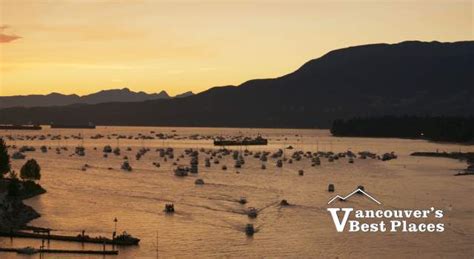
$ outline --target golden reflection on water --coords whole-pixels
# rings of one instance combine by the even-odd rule
[[[88,235],[111,236],[114,226],[113,218],[118,217],[118,231],[126,231],[141,239],[139,247],[120,248],[119,258],[140,257],[144,258],[167,257],[376,257],[384,255],[400,257],[418,255],[424,257],[433,255],[458,256],[474,255],[472,244],[473,232],[472,213],[474,205],[461,197],[474,191],[473,177],[452,177],[457,170],[466,166],[456,160],[415,157],[408,156],[412,151],[474,151],[474,147],[451,144],[441,144],[418,140],[351,138],[333,138],[327,130],[189,128],[109,127],[99,127],[93,130],[65,129],[46,129],[37,132],[13,131],[1,131],[0,135],[20,136],[41,134],[82,135],[85,139],[39,140],[22,140],[8,141],[10,145],[32,145],[38,148],[42,145],[53,147],[46,153],[37,152],[27,153],[27,158],[37,158],[42,168],[41,184],[47,189],[48,193],[26,201],[43,216],[31,222],[33,226],[51,227],[59,233],[75,235],[84,229]],[[326,204],[333,194],[326,192],[328,183],[336,184],[336,193],[347,194],[360,184],[386,206],[398,208],[424,208],[428,207],[453,208],[444,219],[450,225],[443,234],[337,233],[326,209]],[[330,163],[324,158],[320,167],[311,167],[311,162],[304,158],[291,164],[285,163],[282,168],[277,168],[275,160],[269,157],[266,170],[261,169],[262,162],[250,156],[245,157],[245,163],[237,175],[231,155],[220,160],[219,166],[212,163],[210,168],[204,167],[204,152],[199,155],[199,174],[181,178],[174,176],[172,160],[165,162],[154,149],[162,147],[174,147],[176,159],[187,148],[215,149],[210,139],[188,139],[193,134],[211,137],[217,135],[231,136],[260,134],[269,139],[270,145],[262,147],[247,147],[250,151],[265,150],[272,152],[291,145],[293,150],[284,149],[288,158],[295,150],[341,152],[349,150],[356,152],[366,150],[378,153],[395,151],[400,158],[386,162],[357,159],[353,165],[346,158]],[[99,133],[105,135],[118,134],[138,136],[162,133],[179,135],[175,139],[154,140],[103,138],[94,140],[89,137]],[[40,246],[41,240],[13,239],[1,238],[0,245],[8,247]],[[50,248],[80,249],[85,248],[102,249],[102,246],[51,241]],[[120,146],[122,155],[103,158],[102,151],[103,145]],[[344,204],[350,206],[367,208],[373,205],[358,197]],[[128,155],[133,171],[128,173],[119,169],[124,155]],[[249,219],[245,213],[247,206],[262,209],[256,219]],[[244,230],[246,223],[254,223],[258,232],[251,238],[247,237]],[[163,211],[165,202],[174,202],[176,211],[175,215],[166,215]],[[87,148],[85,157],[71,156],[76,145],[83,145]],[[140,147],[148,147],[152,150],[139,160],[134,159]],[[69,151],[56,154],[53,149],[58,146],[69,146]],[[13,167],[17,172],[24,161],[13,159]],[[284,198],[295,206],[282,207],[277,204]],[[202,187],[193,183],[198,177],[206,181]],[[238,203],[239,197],[246,197],[249,202],[244,205]],[[189,164],[189,159],[186,155],[178,163]],[[12,254],[2,254],[1,258],[17,257]],[[85,171],[80,168],[86,163],[91,167]],[[304,176],[297,175],[300,168],[305,171]],[[161,166],[157,169],[152,162],[159,162]],[[221,168],[223,164],[229,167],[225,172]],[[233,147],[241,152],[245,147]],[[131,147],[133,151],[126,151],[126,147]]]

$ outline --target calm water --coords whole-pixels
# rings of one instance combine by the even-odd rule
[[[234,129],[198,128],[98,127],[94,130],[45,129],[37,132],[1,131],[0,135],[20,136],[46,134],[67,136],[82,134],[85,139],[51,140],[14,140],[7,144],[42,146],[69,146],[69,151],[58,154],[51,150],[44,154],[39,151],[27,153],[27,158],[37,158],[42,168],[41,184],[49,191],[26,202],[42,214],[41,218],[31,221],[30,225],[53,228],[60,233],[75,235],[84,229],[88,235],[110,236],[114,228],[113,218],[118,217],[118,232],[125,230],[141,239],[140,246],[121,248],[119,258],[190,257],[387,257],[431,257],[437,255],[448,257],[474,257],[474,205],[465,197],[474,191],[474,177],[453,177],[457,171],[466,165],[455,160],[414,157],[407,156],[414,151],[474,151],[474,147],[449,144],[439,144],[418,140],[352,138],[334,138],[325,130]],[[366,150],[378,153],[395,151],[400,158],[387,162],[357,159],[353,165],[343,159],[330,163],[323,159],[320,167],[312,167],[307,159],[277,168],[274,160],[269,157],[266,170],[260,170],[261,162],[251,156],[246,157],[246,163],[237,175],[231,155],[221,159],[219,165],[211,164],[210,168],[204,167],[205,154],[200,154],[199,174],[181,178],[174,177],[172,161],[164,162],[155,149],[161,147],[174,147],[176,159],[187,148],[214,148],[210,139],[189,139],[194,134],[205,136],[223,135],[228,136],[261,134],[269,139],[271,145],[263,147],[248,147],[249,150],[267,150],[272,152],[290,145],[296,149],[284,151],[288,157],[295,150],[340,152],[348,150],[355,152]],[[325,190],[330,182],[336,185],[336,193],[347,194],[360,184],[381,201],[385,208],[420,208],[439,207],[448,211],[443,221],[450,226],[442,233],[398,234],[383,233],[373,234],[337,233],[326,209],[326,203],[333,196]],[[176,134],[177,138],[170,140],[116,140],[114,136],[94,140],[89,137],[99,133],[106,136],[113,134],[133,135]],[[0,245],[8,247],[39,246],[40,241],[24,239],[11,240],[2,238]],[[100,246],[51,241],[49,247],[74,249],[89,248],[100,249]],[[121,147],[121,156],[110,154],[108,158],[102,158],[102,147],[107,144]],[[126,172],[119,170],[124,154],[129,157],[133,172]],[[249,219],[244,212],[247,207],[255,207],[262,210],[256,219]],[[251,239],[245,235],[244,228],[247,223],[253,223],[258,231]],[[166,215],[163,211],[165,202],[174,202],[176,210],[175,215]],[[86,157],[70,156],[77,145],[86,146]],[[356,198],[346,203],[356,207],[370,206],[363,198]],[[152,150],[137,161],[134,156],[140,147],[148,147]],[[284,198],[295,206],[281,207],[277,204]],[[17,171],[25,161],[13,160],[13,166]],[[249,203],[243,206],[237,202],[240,196],[245,196]],[[193,183],[198,178],[204,179],[205,185],[197,186]],[[188,164],[190,159],[186,156],[177,163]],[[86,171],[79,170],[86,163],[92,167]],[[0,254],[0,258],[17,257],[12,254]],[[305,169],[305,176],[298,176],[298,169]],[[160,162],[161,168],[154,167],[152,162]],[[227,172],[220,169],[225,163],[228,167]],[[63,258],[64,256],[49,256],[45,258]],[[131,147],[133,151],[125,151],[126,147]]]

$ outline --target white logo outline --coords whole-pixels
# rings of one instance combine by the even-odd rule
[[[379,205],[381,205],[381,202],[380,202],[376,199],[370,195],[366,192],[359,188],[358,188],[352,192],[344,197],[337,195],[330,200],[329,199],[328,205],[335,201],[335,200],[339,198],[339,199],[344,201],[345,200],[349,198],[353,195],[360,192],[361,193],[363,194]]]

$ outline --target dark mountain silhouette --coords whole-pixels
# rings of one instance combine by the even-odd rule
[[[362,116],[399,115],[472,115],[474,111],[474,41],[449,43],[409,41],[396,44],[376,44],[351,47],[332,51],[321,57],[310,61],[294,72],[278,78],[250,80],[237,87],[233,86],[215,87],[199,94],[183,98],[168,99],[129,103],[105,103],[93,105],[80,105],[57,107],[17,108],[0,110],[0,123],[24,123],[30,121],[41,123],[86,123],[91,121],[99,125],[164,125],[189,126],[267,127],[330,127],[333,120]]]
[[[71,95],[65,95],[57,93],[53,93],[46,95],[9,96],[0,97],[0,108],[19,107],[30,107],[53,106],[60,106],[83,103],[84,104],[94,104],[112,102],[140,102],[148,100],[165,99],[171,98],[166,91],[162,91],[159,93],[148,94],[144,92],[134,92],[126,88],[121,89],[116,89],[99,91],[99,92],[83,96],[79,96],[75,94]],[[177,97],[192,96],[192,92],[188,92],[175,96]]]
[[[159,93],[148,94],[142,91],[136,92],[131,91],[127,88],[122,89],[104,90],[93,94],[87,95],[81,97],[84,101],[81,103],[93,104],[111,102],[139,102],[148,100],[161,99],[167,99],[171,97],[164,90]]]
[[[194,95],[195,94],[191,91],[187,91],[187,92],[180,94],[177,95],[173,98],[182,98]]]

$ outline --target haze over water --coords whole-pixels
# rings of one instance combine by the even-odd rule
[[[84,230],[91,236],[100,235],[110,237],[114,227],[113,218],[118,217],[118,232],[126,231],[141,239],[140,246],[120,248],[119,258],[154,258],[158,255],[164,258],[175,257],[343,257],[468,257],[474,254],[473,238],[474,228],[473,219],[474,203],[464,195],[474,192],[474,179],[469,176],[452,176],[467,165],[451,159],[408,156],[415,151],[452,151],[474,152],[474,146],[434,143],[421,140],[350,138],[333,138],[327,130],[187,128],[137,127],[99,127],[93,130],[65,129],[44,129],[40,131],[0,131],[0,136],[36,135],[45,134],[68,136],[82,134],[85,139],[51,140],[26,140],[6,141],[10,145],[34,145],[38,151],[26,153],[27,158],[36,158],[43,169],[41,183],[47,193],[25,201],[42,215],[29,225],[52,228],[63,234],[75,235]],[[217,149],[210,139],[194,140],[188,137],[195,134],[206,136],[254,136],[260,134],[269,139],[269,146],[247,147],[229,147],[234,150],[264,150],[274,152],[281,147],[288,159],[295,150],[343,152],[349,150],[356,153],[367,150],[379,154],[394,151],[399,159],[388,161],[356,159],[353,165],[345,157],[330,163],[323,158],[320,166],[311,167],[311,161],[305,158],[292,164],[284,163],[282,168],[276,168],[276,160],[269,157],[266,170],[260,169],[262,162],[250,155],[245,157],[245,163],[237,175],[231,155],[223,158],[218,165],[211,162],[211,168],[204,167],[205,153],[199,153],[199,174],[181,178],[175,177],[171,158],[165,163],[155,148],[175,147],[175,160],[187,148]],[[329,214],[326,210],[328,201],[336,194],[347,195],[359,185],[364,185],[364,189],[383,203],[379,206],[361,196],[351,198],[344,205],[362,209],[427,209],[434,207],[445,211],[443,221],[446,230],[442,233],[337,233]],[[116,139],[111,134],[138,136],[139,132],[145,136],[159,133],[176,134],[182,139],[154,140]],[[41,240],[0,238],[0,246],[22,247],[28,245],[40,246]],[[50,248],[100,248],[102,246],[51,241]],[[102,148],[106,145],[121,147],[121,156],[110,155],[104,159]],[[244,228],[247,223],[253,223],[258,230],[251,239],[245,235]],[[248,206],[260,209],[257,219],[249,219],[245,213]],[[120,170],[124,155],[128,156],[133,172],[127,172]],[[78,144],[86,147],[85,157],[70,156]],[[175,215],[166,215],[163,211],[166,202],[175,203]],[[141,146],[152,149],[138,161],[135,154]],[[57,155],[53,149],[58,146],[68,146],[69,150]],[[17,172],[25,160],[12,160],[13,167]],[[95,134],[110,135],[111,139],[104,138],[95,140],[89,138]],[[327,187],[331,182],[336,186],[336,193],[327,193]],[[284,198],[294,206],[282,207],[278,203]],[[38,150],[41,145],[52,146],[46,154]],[[206,181],[202,187],[193,183],[198,177]],[[245,206],[237,203],[243,195],[249,202]],[[185,156],[177,164],[189,164],[189,157]],[[80,171],[85,163],[91,166],[87,171]],[[156,168],[152,162],[159,162],[162,167]],[[304,176],[297,175],[300,169],[304,170]],[[293,150],[283,149],[289,145],[294,146]],[[221,165],[227,165],[228,169],[223,171]],[[17,256],[6,254],[7,258]]]

